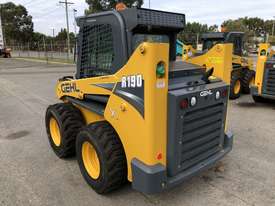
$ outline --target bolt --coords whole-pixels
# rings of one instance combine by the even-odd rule
[[[145,54],[145,52],[146,50],[144,45],[141,45],[139,49],[140,49],[141,54]]]
[[[122,112],[125,112],[126,110],[126,104],[124,103],[120,105],[120,108]]]
[[[161,184],[162,188],[165,188],[166,184],[167,183],[163,182]]]

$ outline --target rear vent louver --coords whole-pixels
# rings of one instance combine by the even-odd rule
[[[269,95],[275,95],[275,68],[266,68],[265,71],[265,76],[263,82],[263,93]]]
[[[221,148],[221,135],[223,132],[223,112],[224,104],[216,104],[218,105],[213,105],[206,108],[200,108],[200,109],[188,112],[185,114],[183,123],[182,132],[183,139],[182,140],[181,157],[179,166],[182,170],[186,170],[198,164],[213,155],[217,153]]]

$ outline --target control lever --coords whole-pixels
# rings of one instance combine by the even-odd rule
[[[204,73],[203,78],[202,76],[202,80],[208,83],[209,81],[209,77],[212,76],[213,72],[214,72],[214,68],[212,68],[210,69]]]

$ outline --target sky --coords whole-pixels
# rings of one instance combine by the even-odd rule
[[[186,21],[190,23],[194,21],[210,25],[216,24],[221,25],[224,20],[231,19],[236,19],[240,17],[259,17],[266,20],[275,18],[275,0],[151,0],[151,8],[154,9],[183,13],[186,15]],[[53,27],[56,35],[61,29],[66,27],[65,10],[65,5],[59,4],[59,0],[0,0],[0,3],[4,3],[10,1],[14,2],[16,4],[21,4],[25,6],[33,18],[34,26],[34,30],[49,35],[53,35]],[[74,32],[74,14],[73,9],[77,9],[77,16],[83,16],[85,10],[88,6],[85,2],[85,0],[68,0],[69,2],[73,2],[74,4],[69,6],[69,13],[70,31]],[[143,7],[148,8],[149,6],[149,0],[144,0],[144,4]]]

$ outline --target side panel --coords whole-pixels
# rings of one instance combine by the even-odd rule
[[[80,106],[76,105],[76,106],[81,112],[85,119],[87,125],[91,123],[97,122],[99,121],[103,121],[105,120],[104,117],[95,113]]]
[[[128,167],[128,179],[132,181],[131,161],[135,158],[148,165],[153,165],[160,163],[166,166],[166,162],[167,120],[167,102],[168,80],[168,53],[169,49],[168,44],[156,44],[144,43],[138,47],[128,62],[115,76],[120,80],[127,75],[142,75],[144,83],[144,116],[141,115],[137,109],[117,95],[112,95],[106,108],[104,116],[114,127],[120,136],[127,155]],[[165,77],[161,79],[157,79],[156,74],[156,67],[159,62],[164,62],[166,73]]]

